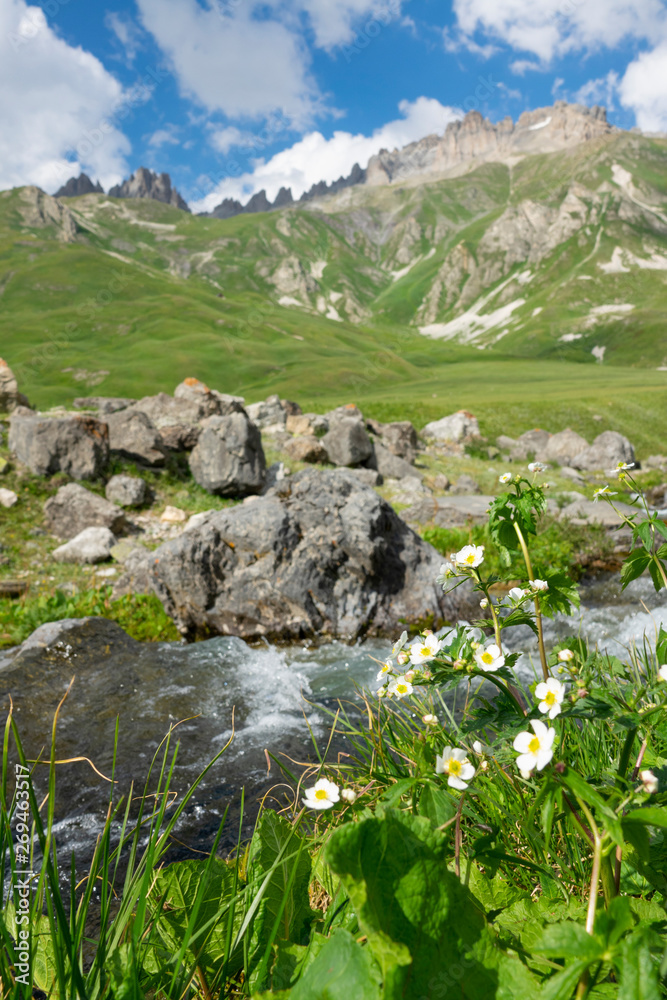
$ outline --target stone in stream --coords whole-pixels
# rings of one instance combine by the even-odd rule
[[[104,527],[117,534],[123,531],[127,526],[124,513],[116,505],[75,483],[70,483],[60,488],[55,495],[46,502],[44,508],[46,524],[51,533],[63,539],[71,539],[87,527]]]
[[[226,497],[243,497],[261,492],[266,478],[266,463],[259,429],[249,419],[244,410],[224,416],[214,416],[207,419],[197,444],[189,458],[190,469],[196,482],[209,492]]]
[[[324,634],[350,641],[365,635],[393,635],[404,622],[433,617],[433,622],[458,620],[471,601],[465,587],[446,597],[436,580],[443,558],[429,545],[420,539],[376,492],[347,471],[307,469],[290,477],[285,484],[251,503],[210,513],[198,526],[162,546],[131,568],[135,580],[155,591],[183,634],[194,636],[212,633],[286,640]],[[132,581],[122,577],[114,592],[118,597],[132,587]]]
[[[17,411],[10,418],[9,448],[18,460],[37,475],[45,476],[61,472],[68,474],[74,479],[95,479],[103,473],[108,463],[109,455],[109,438],[107,425],[91,417],[81,416],[50,418],[34,414],[25,415]]]
[[[94,564],[106,561],[110,558],[111,551],[116,543],[116,538],[108,528],[102,527],[88,527],[53,552],[53,557],[57,562],[88,564]]]

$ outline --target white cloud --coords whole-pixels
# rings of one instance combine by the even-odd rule
[[[241,130],[233,125],[213,130],[210,137],[210,144],[219,152],[226,155],[230,149],[237,147],[246,147],[253,144],[254,137],[252,133]]]
[[[661,0],[605,0],[604,6],[591,0],[550,0],[546,3],[538,3],[533,0],[454,0],[454,9],[460,29],[469,40],[477,32],[505,42],[516,50],[531,53],[543,62],[548,62],[556,56],[572,51],[586,50],[594,51],[604,47],[614,47],[625,38],[654,40],[657,28],[665,26],[665,9]]]
[[[352,42],[357,33],[371,38],[376,36],[380,29],[401,15],[401,0],[292,0],[295,9],[302,8],[307,14],[315,34],[316,46],[328,49]]]
[[[172,126],[165,128],[156,130],[153,134],[148,137],[147,142],[149,146],[158,149],[165,145],[179,145],[180,141],[176,134],[176,129]]]
[[[667,131],[667,74],[665,70],[667,63],[667,41],[664,41],[651,51],[642,53],[629,65],[619,86],[620,99],[623,106],[634,110],[638,127],[646,131]]]
[[[460,111],[443,105],[435,99],[420,97],[415,102],[403,101],[398,105],[402,117],[384,125],[369,136],[336,131],[329,140],[317,131],[309,133],[290,147],[281,151],[266,162],[258,161],[254,170],[235,178],[226,178],[217,185],[214,192],[191,204],[194,211],[211,211],[223,198],[230,197],[245,201],[254,193],[264,188],[272,201],[281,186],[291,187],[295,199],[321,179],[330,182],[348,174],[356,162],[365,167],[369,158],[383,148],[398,148],[434,132],[442,133],[448,123],[462,115]]]
[[[104,24],[113,34],[122,48],[127,62],[131,63],[141,47],[141,32],[136,23],[126,16],[117,12],[106,12],[104,20]]]
[[[71,47],[50,29],[41,8],[28,6],[23,0],[1,0],[0,10],[0,189],[32,183],[52,192],[71,176],[83,170],[106,185],[118,182],[126,170],[125,156],[130,152],[129,140],[109,121],[125,97],[120,84],[93,55],[79,47]]]
[[[614,98],[618,88],[619,78],[617,72],[610,70],[606,76],[589,81],[576,91],[575,100],[579,103],[590,105],[603,103],[608,110],[614,110]]]

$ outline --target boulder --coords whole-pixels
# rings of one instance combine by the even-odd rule
[[[105,495],[107,500],[123,507],[137,507],[145,503],[148,497],[148,486],[142,478],[123,475],[114,475],[108,482],[105,489]]]
[[[635,455],[633,447],[629,440],[618,432],[608,430],[603,432],[595,438],[592,444],[584,449],[573,459],[572,466],[577,469],[586,470],[603,470],[612,471],[621,463],[635,463]]]
[[[352,475],[365,485],[372,487],[380,486],[384,482],[383,477],[377,470],[368,468],[358,467],[347,469],[348,474]]]
[[[462,474],[458,478],[455,484],[450,488],[450,493],[456,495],[471,495],[480,494],[481,490],[479,485],[473,478],[466,474]]]
[[[434,622],[459,619],[466,596],[462,589],[446,597],[436,579],[443,558],[409,529],[385,500],[347,471],[307,469],[291,477],[286,485],[251,503],[210,513],[199,526],[162,546],[132,572],[156,592],[184,635],[230,634],[248,638],[295,639],[324,634],[351,641],[365,635],[391,635],[400,630],[404,622],[432,617]],[[127,582],[120,580],[116,590],[120,592]]]
[[[645,469],[656,469],[662,471],[667,471],[667,456],[661,455],[651,455],[642,464]]]
[[[516,444],[516,439],[510,437],[506,435],[499,435],[496,439],[496,444],[498,448],[502,451],[508,451],[512,449]]]
[[[266,475],[266,463],[259,430],[250,420],[244,411],[209,418],[189,459],[190,468],[197,483],[209,492],[226,497],[240,497],[259,493],[262,489]]]
[[[286,428],[287,417],[287,413],[278,395],[274,394],[265,400],[250,405],[246,407],[246,411],[253,422],[257,426],[263,429],[276,427],[282,429]]]
[[[321,438],[321,442],[327,453],[330,463],[339,466],[356,466],[364,463],[373,456],[373,447],[360,413],[342,413],[336,410],[329,416],[329,431]]]
[[[96,396],[92,397],[81,397],[74,399],[73,404],[76,409],[93,410],[97,410],[100,415],[107,415],[127,408],[136,402],[134,399],[121,397],[107,397]]]
[[[234,412],[239,412],[243,410],[244,398],[240,397],[224,394],[210,388],[202,382],[195,378],[187,378],[177,386],[174,392],[174,398],[188,400],[197,404],[201,409],[201,416],[227,415]]]
[[[145,397],[133,404],[130,410],[144,413],[159,431],[165,448],[174,451],[190,450],[196,445],[200,432],[199,421],[209,415],[202,400],[172,397],[165,393],[158,393],[157,395]]]
[[[24,406],[29,407],[29,403],[27,399],[23,394],[19,392],[16,378],[7,362],[0,358],[0,412],[12,412],[18,406]]]
[[[311,435],[320,436],[326,433],[329,428],[329,422],[327,418],[319,414],[309,413],[301,414],[288,414],[286,421],[286,429],[288,432],[298,436],[304,436]]]
[[[94,564],[108,560],[116,541],[114,534],[107,527],[88,527],[64,544],[54,550],[53,557],[57,562],[71,563]]]
[[[549,442],[551,435],[546,431],[539,429],[534,429],[523,433],[510,448],[510,458],[514,461],[518,462],[541,456],[544,452]]]
[[[111,452],[124,458],[145,465],[154,467],[163,465],[165,460],[165,448],[161,435],[150,419],[143,412],[127,409],[107,416],[109,432],[109,447]]]
[[[88,527],[106,527],[116,535],[127,527],[124,514],[116,505],[75,483],[70,483],[60,488],[55,495],[46,502],[44,509],[47,528],[53,534],[63,539],[71,539]]]
[[[318,438],[311,434],[304,436],[296,436],[286,442],[284,450],[293,461],[297,461],[311,463],[324,463],[328,461],[328,454]]]
[[[161,522],[169,524],[184,524],[188,519],[187,513],[181,509],[171,505],[167,505],[160,517]]]
[[[449,478],[446,474],[440,473],[435,476],[433,480],[433,489],[438,492],[444,492],[450,489],[451,485],[451,482]]]
[[[471,413],[465,410],[461,410],[438,420],[428,423],[424,428],[422,433],[425,437],[434,439],[438,441],[459,443],[480,437],[480,431],[477,418]]]
[[[543,452],[538,456],[541,461],[572,467],[574,458],[589,445],[581,435],[568,428],[551,436]]]
[[[373,445],[373,454],[368,461],[369,467],[376,470],[384,478],[403,479],[407,477],[419,477],[420,473],[407,461],[393,453],[377,440]]]
[[[91,417],[77,416],[58,418],[48,418],[33,414],[24,415],[15,412],[10,421],[9,447],[17,459],[38,475],[51,475],[61,471],[76,479],[95,479],[103,473],[109,458],[109,439],[107,425]]]
[[[415,460],[418,448],[418,441],[417,432],[410,421],[400,421],[384,424],[377,421],[367,420],[367,426],[375,435],[381,438],[382,445],[394,455],[411,463]]]
[[[153,573],[156,557],[155,553],[141,547],[137,547],[125,555],[122,574],[115,583],[112,594],[114,600],[129,594],[150,594],[154,592],[154,582]]]
[[[9,508],[15,505],[18,501],[18,496],[14,491],[4,488],[0,488],[0,505],[6,508]]]
[[[283,462],[274,462],[267,468],[264,486],[261,493],[265,493],[279,483],[284,481],[290,474],[290,469],[285,466]]]

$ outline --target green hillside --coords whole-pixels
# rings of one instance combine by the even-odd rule
[[[223,220],[193,216],[157,202],[112,199],[96,194],[57,202],[32,187],[0,193],[0,351],[17,373],[21,388],[41,407],[93,393],[135,395],[168,390],[189,374],[254,401],[274,390],[318,410],[352,399],[380,418],[407,416],[419,424],[463,405],[476,411],[488,430],[520,431],[533,424],[571,423],[590,435],[603,424],[659,442],[659,428],[638,420],[642,411],[664,426],[667,350],[663,327],[667,302],[667,142],[620,132],[565,153],[528,157],[515,165],[485,164],[463,176],[382,187],[359,186],[310,205]]]

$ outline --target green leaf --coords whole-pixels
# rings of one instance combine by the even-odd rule
[[[136,960],[132,946],[128,944],[122,944],[112,950],[107,959],[105,965],[106,970],[110,978],[112,986],[112,995],[115,1000],[145,1000],[145,990],[141,988],[138,979]]]
[[[443,788],[439,788],[429,783],[424,788],[420,797],[418,807],[419,815],[426,816],[436,827],[440,827],[453,818],[456,813],[456,807],[453,797]]]
[[[380,971],[369,949],[358,944],[348,932],[338,928],[324,945],[298,982],[285,996],[293,1000],[352,1000],[357,997],[364,1000],[381,1000]],[[273,991],[262,996],[275,996]]]
[[[622,566],[620,577],[623,590],[634,580],[641,576],[648,566],[651,560],[651,556],[643,549],[639,549],[631,552]]]
[[[663,995],[658,982],[658,964],[652,960],[650,945],[651,931],[647,928],[638,928],[634,934],[624,940],[615,964],[619,970],[618,1000],[659,1000]]]
[[[544,570],[540,570],[542,577],[548,584],[548,590],[540,594],[540,608],[550,618],[559,611],[569,615],[574,607],[580,607],[580,598],[577,585],[567,574],[560,572],[555,573]]]
[[[570,921],[564,921],[546,928],[534,947],[536,953],[557,958],[574,958],[584,960],[590,963],[601,958],[604,950],[603,946],[599,939],[587,933],[583,925]]]
[[[667,807],[648,807],[640,808],[631,811],[625,815],[624,822],[630,824],[635,823],[667,829]]]
[[[645,826],[639,823],[631,821],[629,823],[625,817],[622,819],[622,829],[625,840],[630,843],[643,863],[648,863],[650,859],[650,839],[649,834]]]

